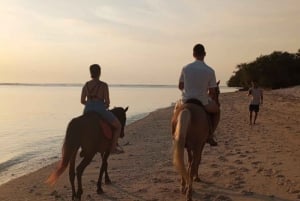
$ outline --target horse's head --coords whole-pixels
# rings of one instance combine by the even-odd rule
[[[124,130],[126,122],[126,113],[128,109],[128,107],[125,108],[125,109],[121,107],[116,107],[112,109],[111,112],[117,117],[121,124],[121,132],[120,137],[123,138],[124,136]]]

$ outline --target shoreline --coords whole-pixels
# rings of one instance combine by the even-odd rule
[[[245,92],[238,92],[222,93],[220,97],[222,114],[221,119],[216,135],[219,145],[216,149],[206,145],[203,154],[203,158],[199,169],[199,173],[202,183],[194,183],[194,200],[213,200],[223,196],[223,200],[250,201],[264,200],[287,201],[300,200],[300,176],[298,172],[300,153],[300,87],[269,91],[265,91],[264,95],[265,99],[257,120],[257,125],[248,126],[248,98]],[[83,200],[156,200],[185,200],[179,191],[179,176],[175,171],[172,164],[171,153],[172,143],[170,129],[170,122],[173,106],[162,108],[150,113],[145,117],[126,126],[125,138],[120,141],[126,153],[110,156],[108,169],[112,180],[112,185],[103,185],[105,194],[97,195],[95,191],[99,168],[100,154],[95,155],[93,162],[87,168],[83,176],[83,185],[84,191]],[[69,200],[71,196],[67,170],[62,176],[54,187],[50,187],[44,184],[45,180],[57,163],[55,163],[23,176],[0,185],[0,199],[6,201],[31,200]],[[15,194],[17,188],[19,195]]]

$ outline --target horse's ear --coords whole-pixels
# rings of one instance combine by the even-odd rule
[[[128,106],[124,109],[124,110],[126,113],[129,107]]]
[[[219,87],[220,81],[220,80],[218,80],[217,84]]]

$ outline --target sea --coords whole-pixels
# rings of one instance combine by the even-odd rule
[[[0,185],[26,174],[35,171],[56,161],[60,158],[62,144],[65,134],[67,124],[73,118],[81,115],[83,110],[83,106],[80,102],[81,84],[41,84],[7,83],[0,83],[0,98],[1,102],[0,107]],[[180,92],[175,85],[152,85],[116,84],[114,85],[109,85],[110,92],[111,106],[129,107],[127,114],[127,125],[148,115],[149,113],[158,109],[170,106],[180,99]],[[220,87],[221,93],[237,91],[238,88]]]

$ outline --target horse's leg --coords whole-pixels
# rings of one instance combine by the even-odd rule
[[[110,154],[110,152],[106,152],[108,153],[105,153],[103,161],[104,161],[106,165],[105,165],[104,169],[105,173],[105,184],[111,184],[111,181],[108,174],[108,158]]]
[[[190,167],[193,162],[193,153],[191,149],[188,149],[188,153],[187,151],[188,155],[188,161],[189,169]]]
[[[188,201],[192,201],[192,190],[193,174],[193,170],[192,172],[194,161],[194,157],[195,153],[193,153],[190,149],[188,152],[188,180],[186,186],[187,184],[186,200]]]
[[[194,181],[199,182],[200,182],[200,179],[198,173],[198,166],[195,166],[196,161],[197,159],[196,160],[197,155],[197,151],[194,151],[196,152],[192,155],[194,156],[193,159],[195,161],[191,161],[192,166],[191,164],[192,171],[191,169],[192,173],[191,171],[192,175],[192,179],[194,179]]]
[[[187,182],[183,176],[181,179],[181,191],[184,195],[185,193],[186,195],[187,189],[188,180]],[[192,156],[191,150],[187,148],[188,158],[188,164],[191,164]]]
[[[77,197],[79,201],[81,200],[82,192],[83,194],[82,181],[82,175],[84,170],[91,161],[95,154],[96,153],[89,154],[87,152],[83,159],[77,167],[76,169],[77,171],[77,180],[78,184]]]
[[[70,161],[69,170],[69,179],[71,184],[72,192],[72,200],[75,200],[76,193],[74,179],[75,181],[75,163],[77,152],[77,150],[71,157]]]
[[[182,194],[186,194],[186,181],[184,177],[182,175],[181,180],[181,192]]]
[[[199,171],[198,171],[201,161],[202,157],[202,153],[205,145],[205,142],[201,144],[202,145],[198,147],[196,151],[195,160],[195,166],[193,171],[194,171],[195,178],[194,181],[199,182],[202,180],[199,177]]]
[[[101,166],[99,175],[97,185],[97,192],[98,194],[102,194],[103,192],[102,185],[102,181],[103,173],[105,173],[106,175],[107,169],[107,161],[109,154],[109,152],[105,152],[107,153],[101,154],[102,158],[102,164]],[[106,179],[107,179],[106,177],[108,177],[109,182],[110,181],[108,176],[105,175],[105,183],[106,181],[107,183]]]
[[[201,180],[198,173],[198,170],[199,164],[196,168],[195,166],[195,170],[194,181],[197,182],[201,182]]]

